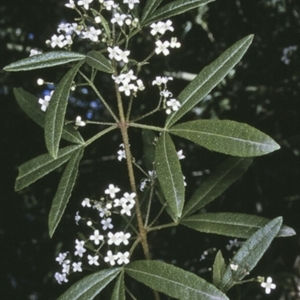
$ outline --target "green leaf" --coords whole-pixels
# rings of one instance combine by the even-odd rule
[[[100,293],[119,273],[123,269],[119,268],[109,268],[92,274],[85,277],[74,284],[63,294],[57,300],[89,300],[94,299],[94,297]]]
[[[112,300],[125,300],[125,291],[124,276],[124,272],[122,272],[119,276],[115,284],[111,299]]]
[[[219,83],[220,83],[229,72],[241,59],[247,50],[253,39],[253,35],[249,35],[235,43],[235,44],[226,50],[225,52],[209,65],[202,70],[197,76],[179,95],[177,99],[181,104],[180,109],[169,116],[166,121],[166,127],[169,128],[184,115],[189,111],[196,105]]]
[[[152,170],[154,169],[155,153],[155,140],[157,137],[155,133],[153,131],[149,130],[142,129],[142,130],[143,150],[144,154],[143,156],[146,167],[148,170]]]
[[[221,280],[225,271],[226,267],[226,266],[221,250],[219,250],[215,258],[213,266],[213,284],[218,288],[221,282]]]
[[[137,261],[127,265],[125,268],[125,272],[134,279],[144,284],[154,290],[156,290],[176,299],[187,300],[187,299],[192,300],[216,300],[229,299],[215,287],[201,278],[192,273],[183,270],[179,268],[159,261]]]
[[[255,232],[242,246],[232,259],[230,264],[227,268],[222,278],[221,283],[219,287],[222,291],[226,292],[237,282],[241,280],[254,268],[265,252],[269,247],[272,241],[276,236],[281,228],[282,222],[282,216],[274,219],[269,222],[263,227]],[[232,270],[230,265],[234,265],[237,266],[237,270]]]
[[[183,175],[181,169],[177,153],[174,145],[168,133],[163,132],[159,138],[156,146],[156,150],[155,157],[157,177],[161,187],[166,200],[170,208],[176,217],[180,217],[183,209],[185,192]]]
[[[85,55],[73,52],[65,51],[53,51],[51,52],[43,53],[26,58],[10,64],[3,69],[6,71],[14,72],[17,71],[24,71],[38,69],[60,65],[65,64],[76,61],[81,61],[85,59]]]
[[[270,220],[266,218],[254,215],[245,214],[239,213],[229,213],[224,212],[220,213],[203,213],[198,215],[194,215],[183,219],[179,223],[183,225],[201,232],[216,234],[239,238],[249,238],[253,234],[259,229],[267,224]],[[283,225],[278,233],[277,237],[285,237],[295,235],[295,231],[291,228],[287,226]]]
[[[148,0],[145,5],[142,13],[141,20],[142,25],[146,20],[156,9],[162,1],[163,0]]]
[[[65,118],[66,109],[68,101],[69,94],[74,78],[83,62],[80,62],[70,69],[65,76],[64,76],[55,89],[50,101],[46,112],[45,123],[45,140],[47,148],[51,156],[56,158],[63,129]]]
[[[69,160],[72,154],[82,146],[79,145],[73,145],[60,149],[58,153],[57,159],[53,159],[48,153],[39,156],[23,164],[19,168],[19,174],[16,180],[15,189],[17,191],[22,189],[28,186],[52,171],[56,169]]]
[[[23,111],[36,123],[44,129],[45,117],[45,113],[41,111],[40,105],[38,103],[38,98],[20,88],[14,88],[13,91],[17,101]],[[84,141],[79,132],[72,127],[71,123],[63,128],[62,138],[73,143],[83,144]]]
[[[86,60],[87,64],[89,64],[89,65],[97,70],[102,71],[108,73],[114,73],[114,70],[111,64],[101,53],[102,52],[95,51],[91,51],[87,53]]]
[[[178,0],[170,3],[156,10],[155,12],[151,11],[152,12],[153,12],[150,17],[142,22],[141,24],[142,26],[146,26],[154,22],[169,18],[176,15],[182,14],[187,11],[192,9],[197,8],[202,5],[203,5],[207,4],[215,0]]]
[[[57,190],[51,206],[48,222],[49,229],[49,233],[50,237],[52,237],[57,226],[61,219],[72,192],[75,182],[77,176],[79,163],[81,159],[83,154],[84,149],[83,147],[77,150],[72,156],[67,165],[64,171]]]
[[[189,215],[203,207],[218,197],[238,179],[244,174],[252,162],[252,158],[246,158],[230,157],[220,164],[209,176],[200,186],[194,193],[191,198],[187,203],[184,208],[183,213],[183,217]]]
[[[280,147],[276,142],[267,135],[256,129],[246,124],[227,120],[197,120],[176,125],[169,129],[169,132],[192,141],[195,143],[208,149],[214,151],[229,155],[241,157],[251,157],[264,155],[279,149]]]

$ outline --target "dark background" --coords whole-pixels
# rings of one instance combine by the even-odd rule
[[[159,74],[164,71],[174,72],[179,71],[197,73],[236,41],[249,34],[255,34],[254,41],[233,74],[211,92],[211,98],[201,104],[207,110],[199,117],[237,120],[253,126],[268,134],[282,146],[280,150],[268,156],[257,158],[246,174],[217,200],[207,207],[208,211],[229,211],[255,214],[271,218],[281,215],[284,219],[284,223],[299,232],[300,196],[300,42],[300,2],[295,0],[218,0],[208,5],[209,9],[202,18],[208,27],[206,31],[196,20],[199,13],[195,10],[173,19],[176,33],[183,47],[174,51],[172,55],[154,62],[149,71]],[[70,284],[60,286],[53,280],[53,274],[58,271],[55,259],[58,252],[70,250],[76,236],[76,227],[73,220],[75,211],[79,210],[81,199],[99,195],[113,178],[125,187],[127,183],[122,181],[119,163],[109,157],[117,152],[120,141],[119,135],[112,135],[86,152],[80,167],[80,177],[63,220],[53,238],[49,238],[47,230],[47,217],[61,170],[54,172],[23,191],[15,192],[13,188],[18,166],[31,158],[46,152],[42,131],[19,108],[12,93],[12,87],[21,87],[40,97],[44,89],[35,85],[38,77],[56,81],[64,74],[55,69],[7,74],[0,69],[0,136],[1,142],[0,175],[0,299],[56,299]],[[64,7],[62,1],[42,0],[13,1],[2,0],[0,4],[0,67],[27,56],[26,47],[38,48],[46,51],[45,40],[52,36],[61,20],[72,21],[72,12]],[[272,276],[278,288],[267,296],[258,284],[246,284],[236,288],[231,292],[230,299],[300,299],[296,289],[300,287],[299,236],[276,240],[251,275]],[[209,269],[216,253],[211,249],[205,260],[200,260],[203,252],[215,247],[222,250],[228,260],[233,254],[225,250],[230,238],[196,233],[180,227],[175,230],[166,230],[149,236],[153,256],[192,271],[211,281],[211,273]],[[189,186],[188,193],[192,193],[194,187],[199,185],[205,177],[205,171],[217,165],[224,158],[177,139],[178,147],[182,148],[187,157],[183,167]],[[81,100],[69,105],[68,116],[73,117],[79,113],[95,120],[104,120],[107,116],[100,106],[92,106],[93,96],[82,96]],[[188,82],[178,80],[169,86],[176,96]],[[139,41],[137,56],[147,52],[147,44]],[[135,141],[137,158],[141,153],[141,141],[138,137]],[[188,119],[199,118],[195,113],[191,113]],[[84,127],[83,136],[92,134]],[[199,171],[203,172],[204,176],[194,176]],[[143,93],[145,104],[149,95]],[[145,293],[138,299],[145,299]],[[71,283],[79,278],[73,277]]]

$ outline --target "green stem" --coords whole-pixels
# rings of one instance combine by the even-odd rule
[[[149,228],[148,227],[148,232],[154,231],[156,230],[160,230],[166,228],[174,227],[178,225],[178,223],[174,222],[166,224],[156,226]]]
[[[136,123],[129,123],[128,126],[131,127],[146,129],[156,131],[162,132],[166,130],[165,128],[154,126],[142,124]]]
[[[102,131],[95,135],[84,143],[85,148],[87,146],[105,134],[117,128],[117,124],[113,125]]]

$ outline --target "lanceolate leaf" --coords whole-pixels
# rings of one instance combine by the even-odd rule
[[[246,124],[227,120],[199,120],[179,124],[172,127],[169,132],[192,141],[197,144],[210,150],[234,156],[245,157],[251,157],[264,155],[279,149],[280,147],[276,142],[267,135],[256,129]]]
[[[36,123],[44,129],[45,117],[45,113],[41,111],[40,105],[38,103],[38,99],[34,96],[20,88],[14,88],[14,94],[18,103],[24,112]],[[66,140],[74,143],[83,144],[84,141],[79,132],[72,127],[71,123],[63,128],[62,138]]]
[[[163,0],[147,0],[147,1],[144,7],[141,19],[141,23],[143,24],[143,22],[147,21],[147,19],[156,9],[162,1]]]
[[[216,300],[229,299],[215,287],[201,278],[192,273],[183,270],[177,267],[158,261],[137,261],[132,263],[131,263],[125,267],[125,272],[134,279],[144,284],[154,290],[156,290],[176,299],[185,300],[189,299],[192,300]]]
[[[66,109],[68,101],[69,94],[72,84],[74,78],[79,69],[82,64],[82,61],[70,69],[67,73],[62,79],[54,91],[50,102],[46,112],[45,125],[45,140],[47,148],[51,156],[56,158],[60,140],[62,135],[65,118]]]
[[[145,20],[142,22],[142,26],[146,26],[154,22],[169,18],[176,15],[182,14],[187,11],[209,3],[215,0],[178,0],[170,3],[158,9]]]
[[[219,57],[213,62],[202,70],[196,78],[181,92],[177,98],[177,100],[181,102],[181,107],[177,112],[173,112],[166,120],[166,127],[169,128],[184,115],[189,111],[196,105],[219,83],[223,80],[223,79],[229,72],[240,60],[244,54],[247,50],[253,39],[253,35],[249,35],[235,43],[234,45],[229,48]]]
[[[266,225],[270,220],[266,218],[258,216],[239,213],[225,213],[205,213],[184,218],[179,223],[183,225],[201,232],[216,234],[239,238],[248,238],[252,235],[259,229]],[[285,237],[295,235],[295,231],[291,228],[287,226],[283,225],[279,231],[276,237]]]
[[[58,298],[58,300],[91,300],[101,292],[120,272],[123,269],[119,268],[110,268],[94,273],[85,277],[71,286],[67,291]]]
[[[155,133],[153,131],[144,129],[142,130],[143,150],[144,154],[143,155],[147,170],[153,170],[154,166],[153,164],[155,160],[155,138],[157,137]]]
[[[15,189],[17,191],[22,189],[28,186],[52,171],[56,169],[70,159],[71,155],[82,146],[78,145],[72,145],[59,150],[58,154],[57,159],[53,159],[48,153],[37,157],[23,164],[19,168],[19,174],[16,180]]]
[[[272,241],[276,236],[281,227],[282,223],[282,218],[278,217],[269,222],[263,227],[255,232],[242,246],[239,251],[235,254],[231,261],[231,265],[237,266],[237,270],[233,270],[229,264],[222,278],[221,283],[219,287],[222,291],[226,292],[233,286],[235,282],[242,280],[256,265],[263,255],[268,248]]]
[[[161,187],[166,200],[170,208],[177,217],[180,217],[183,209],[185,192],[184,185],[184,181],[182,172],[177,153],[174,145],[168,133],[163,132],[159,138],[156,146],[156,150],[155,157],[157,177]]]
[[[114,71],[114,70],[110,63],[100,52],[96,51],[91,51],[87,53],[86,60],[87,64],[88,64],[92,67],[100,71],[101,71],[108,73],[113,73]]]
[[[76,61],[82,61],[85,59],[85,55],[77,53],[66,51],[52,51],[54,52],[49,52],[36,55],[23,59],[8,65],[3,69],[6,71],[11,71],[9,72],[18,71],[25,71],[55,66],[65,64]]]
[[[57,226],[61,219],[72,192],[74,186],[78,171],[78,166],[84,150],[83,148],[79,149],[73,154],[64,171],[57,190],[51,206],[48,222],[49,228],[49,233],[50,237],[52,237]]]
[[[112,300],[125,300],[125,291],[124,276],[124,272],[122,272],[119,276],[115,284],[111,299]]]
[[[217,287],[219,287],[221,280],[226,269],[226,265],[223,257],[222,254],[221,250],[219,250],[215,258],[213,266],[213,284]]]
[[[191,198],[187,203],[184,208],[183,212],[183,216],[189,215],[203,207],[215,199],[225,191],[230,186],[245,173],[248,168],[252,162],[251,158],[230,157],[221,164],[209,176],[200,186],[194,193]]]

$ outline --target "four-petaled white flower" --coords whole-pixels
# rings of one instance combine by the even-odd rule
[[[51,41],[50,44],[52,48],[55,48],[57,46],[60,48],[64,47],[65,45],[64,41],[65,37],[65,36],[61,34],[62,35],[56,36],[58,35],[54,35],[51,37]]]
[[[82,267],[81,269],[82,263],[83,262],[76,262],[78,263],[74,262],[72,263],[73,271],[74,272],[82,272]]]
[[[166,22],[159,21],[158,23],[153,23],[149,26],[152,28],[150,32],[153,36],[157,35],[158,33],[162,35],[168,30],[170,31],[174,31],[174,28],[172,26],[172,22],[171,20],[167,20]]]
[[[61,265],[62,265],[66,257],[68,252],[64,252],[66,253],[59,253],[59,255],[60,256],[56,257],[56,261]]]
[[[111,224],[112,220],[111,218],[109,218],[101,220],[101,224],[103,225],[102,228],[104,230],[108,229],[112,229],[113,228],[113,224]]]
[[[173,111],[177,111],[181,105],[179,101],[175,99],[171,99],[167,101],[166,104],[166,105],[171,108],[167,108],[166,110],[166,113],[169,114]]]
[[[69,8],[74,9],[75,7],[74,1],[73,0],[69,0],[69,3],[66,3],[65,6]]]
[[[261,285],[261,287],[265,288],[265,292],[266,294],[270,294],[271,290],[271,289],[275,289],[276,287],[276,286],[273,282],[272,284],[272,279],[271,277],[267,277],[267,278],[266,282],[262,282]]]
[[[89,8],[89,4],[93,2],[93,0],[80,0],[76,3],[80,6],[84,6],[84,7],[87,11]]]
[[[107,254],[104,258],[104,260],[105,262],[110,263],[111,266],[114,266],[115,264],[115,260],[119,259],[118,258],[118,256],[117,255],[113,255],[112,253],[113,252],[109,250],[107,253]]]
[[[139,3],[139,0],[124,0],[123,2],[124,4],[128,4],[129,9],[131,9],[131,11],[134,7],[134,4]]]
[[[131,83],[130,84],[128,80],[123,80],[122,82],[122,86],[118,86],[120,87],[118,88],[120,92],[124,92],[126,96],[130,96],[131,92],[131,90],[135,89],[134,88],[134,84]]]
[[[44,100],[43,98],[39,98],[38,103],[41,104],[41,110],[45,112],[47,109],[49,105],[49,103],[51,99],[53,92],[52,90],[50,94],[51,95],[48,95],[44,96]]]
[[[117,152],[118,156],[118,160],[121,161],[122,159],[126,159],[126,157],[125,150],[120,150]]]
[[[172,48],[180,48],[181,44],[178,42],[176,37],[172,37],[171,39],[170,46]]]
[[[115,13],[112,19],[111,18],[111,22],[112,24],[116,23],[120,26],[123,26],[124,22],[124,21],[127,17],[127,15],[118,13]]]
[[[65,273],[61,274],[57,272],[56,272],[54,276],[58,283],[61,284],[63,282],[68,282],[68,279],[66,277],[67,274]]]
[[[122,204],[122,210],[120,212],[121,214],[125,214],[129,216],[131,216],[131,209],[132,209],[134,205],[132,204],[127,204],[129,205],[125,204]]]
[[[82,127],[86,125],[86,122],[82,121],[81,117],[79,116],[77,116],[75,122],[75,126],[81,126]]]
[[[82,254],[86,252],[86,249],[83,247],[85,242],[84,241],[80,241],[77,239],[75,240],[76,244],[75,248],[76,250],[74,254],[76,255],[74,256],[79,255],[77,256],[81,257],[84,255]]]
[[[66,260],[62,265],[63,269],[62,268],[62,273],[64,273],[69,274],[70,268],[70,260]]]
[[[89,260],[88,262],[90,265],[94,265],[99,266],[99,261],[98,263],[99,256],[95,255],[95,256],[88,255],[88,260]]]
[[[111,232],[109,232],[107,236],[108,236],[109,239],[108,239],[107,243],[110,245],[114,244],[116,245],[120,245],[120,241],[121,242],[119,238],[119,234],[120,235],[118,232],[114,234]]]
[[[99,230],[95,230],[93,235],[91,235],[89,239],[94,241],[95,245],[99,245],[99,241],[102,241],[104,238],[104,236],[100,234],[99,235]]]
[[[78,222],[80,221],[81,217],[79,214],[79,211],[77,211],[75,217],[75,221],[78,226]]]
[[[169,80],[173,80],[173,77],[165,77],[157,76],[153,82],[152,81],[152,85],[156,85],[161,86],[162,84],[166,85],[166,84]]]
[[[119,239],[120,243],[123,243],[124,245],[128,245],[129,243],[128,239],[132,236],[131,235],[130,233],[125,233],[121,231],[120,233],[119,231]]]
[[[105,194],[109,194],[112,199],[115,198],[116,195],[115,194],[121,190],[119,188],[114,186],[113,184],[109,184],[108,189],[107,188],[104,192]]]
[[[130,255],[128,251],[127,251],[123,253],[119,252],[117,254],[118,260],[117,262],[119,265],[124,264],[128,264],[129,262],[129,255]]]
[[[81,206],[82,205],[83,207],[87,206],[85,207],[91,207],[90,199],[89,198],[85,198],[82,202]]]
[[[183,150],[179,150],[177,153],[178,159],[180,160],[185,158],[185,156],[183,154]]]
[[[163,53],[166,57],[170,52],[167,48],[171,46],[170,45],[169,41],[165,41],[163,42],[160,40],[158,40],[154,43],[156,44],[155,53],[158,54]]]

